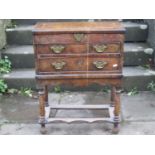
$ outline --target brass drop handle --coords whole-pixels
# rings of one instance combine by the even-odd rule
[[[65,47],[61,45],[54,45],[49,48],[53,51],[53,52],[59,54],[57,53],[61,53],[64,49]]]
[[[94,61],[93,64],[94,64],[96,68],[101,69],[102,69],[106,66],[105,65],[109,64],[105,61]]]
[[[78,33],[74,34],[74,36],[75,40],[79,42],[83,40],[84,36],[85,35],[81,33]]]
[[[58,62],[53,62],[52,65],[56,70],[60,70],[63,69],[63,68],[66,64],[66,62],[62,61]]]
[[[93,47],[96,51],[96,52],[100,53],[104,52],[107,48],[107,45],[103,44],[104,45],[94,45]]]

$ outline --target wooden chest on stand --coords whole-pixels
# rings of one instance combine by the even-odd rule
[[[121,87],[122,77],[123,58],[123,54],[124,34],[125,30],[119,22],[60,22],[58,23],[55,22],[51,23],[37,23],[33,31],[33,42],[35,54],[35,62],[36,76],[37,84],[43,89],[40,89],[39,94],[40,117],[39,121],[41,125],[41,130],[43,134],[45,131],[45,127],[46,123],[57,122],[67,122],[67,123],[83,121],[84,122],[90,122],[103,121],[110,122],[114,124],[113,132],[118,132],[118,127],[120,120],[120,96],[118,92],[117,94],[117,89]],[[48,86],[60,85],[85,86],[91,85],[92,84],[107,85],[111,86],[111,104],[103,105],[69,105],[57,105],[49,106],[48,101]],[[110,118],[50,118],[50,109],[109,109]]]

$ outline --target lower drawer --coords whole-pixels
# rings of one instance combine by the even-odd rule
[[[92,57],[88,59],[88,70],[91,71],[115,71],[120,69],[120,58],[108,58],[110,57],[106,58],[96,57]]]
[[[86,71],[87,69],[87,62],[85,57],[80,58],[74,57],[75,58],[69,57],[54,57],[50,58],[40,58],[38,61],[38,67],[37,67],[39,72],[56,72],[73,71]]]
[[[51,72],[62,73],[77,72],[96,71],[100,71],[98,72],[105,71],[115,71],[120,70],[120,57],[106,57],[102,55],[94,56],[95,55],[90,56],[84,55],[83,57],[79,56],[61,57],[42,57],[37,60],[37,72],[49,73]]]

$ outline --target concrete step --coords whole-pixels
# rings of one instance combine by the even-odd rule
[[[20,25],[15,28],[10,28],[6,29],[7,37],[7,43],[11,45],[13,44],[28,45],[32,44],[32,33],[33,25]],[[138,41],[138,42],[142,41],[146,41],[148,32],[148,26],[147,24],[143,24],[131,22],[123,22],[124,25],[127,31],[126,32],[125,38],[126,42],[134,42]]]
[[[137,87],[138,90],[147,90],[147,84],[154,80],[155,82],[155,71],[149,69],[145,69],[139,66],[140,67],[124,67],[123,70],[123,76],[124,74],[123,83],[123,89],[127,90],[131,90],[133,87]],[[15,88],[28,87],[34,89],[36,88],[35,77],[35,73],[34,69],[18,69],[14,70],[10,73],[2,76],[2,78],[6,80],[10,88]],[[101,90],[102,88],[101,86],[97,86],[92,85],[94,86],[81,88],[65,87],[62,86],[62,89],[69,90]]]
[[[6,54],[8,56],[12,63],[12,67],[15,68],[33,68],[34,66],[34,54],[32,45],[26,45],[22,46],[16,45],[18,46],[10,46],[6,49],[7,50],[2,52],[2,56],[3,58]],[[124,66],[135,66],[147,64],[149,63],[149,60],[153,58],[153,54],[149,54],[151,55],[145,53],[150,46],[146,43],[125,43],[125,48],[124,46],[125,54]]]

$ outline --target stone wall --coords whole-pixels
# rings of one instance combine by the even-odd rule
[[[5,48],[6,42],[6,35],[5,30],[6,26],[7,26],[11,24],[11,20],[7,19],[0,19],[0,51],[4,46]],[[1,57],[1,51],[0,53],[0,59]]]
[[[155,19],[145,19],[147,20],[143,20],[148,24],[149,28],[149,30],[147,42],[148,42],[155,51]],[[154,63],[155,61],[155,54],[154,56]]]

